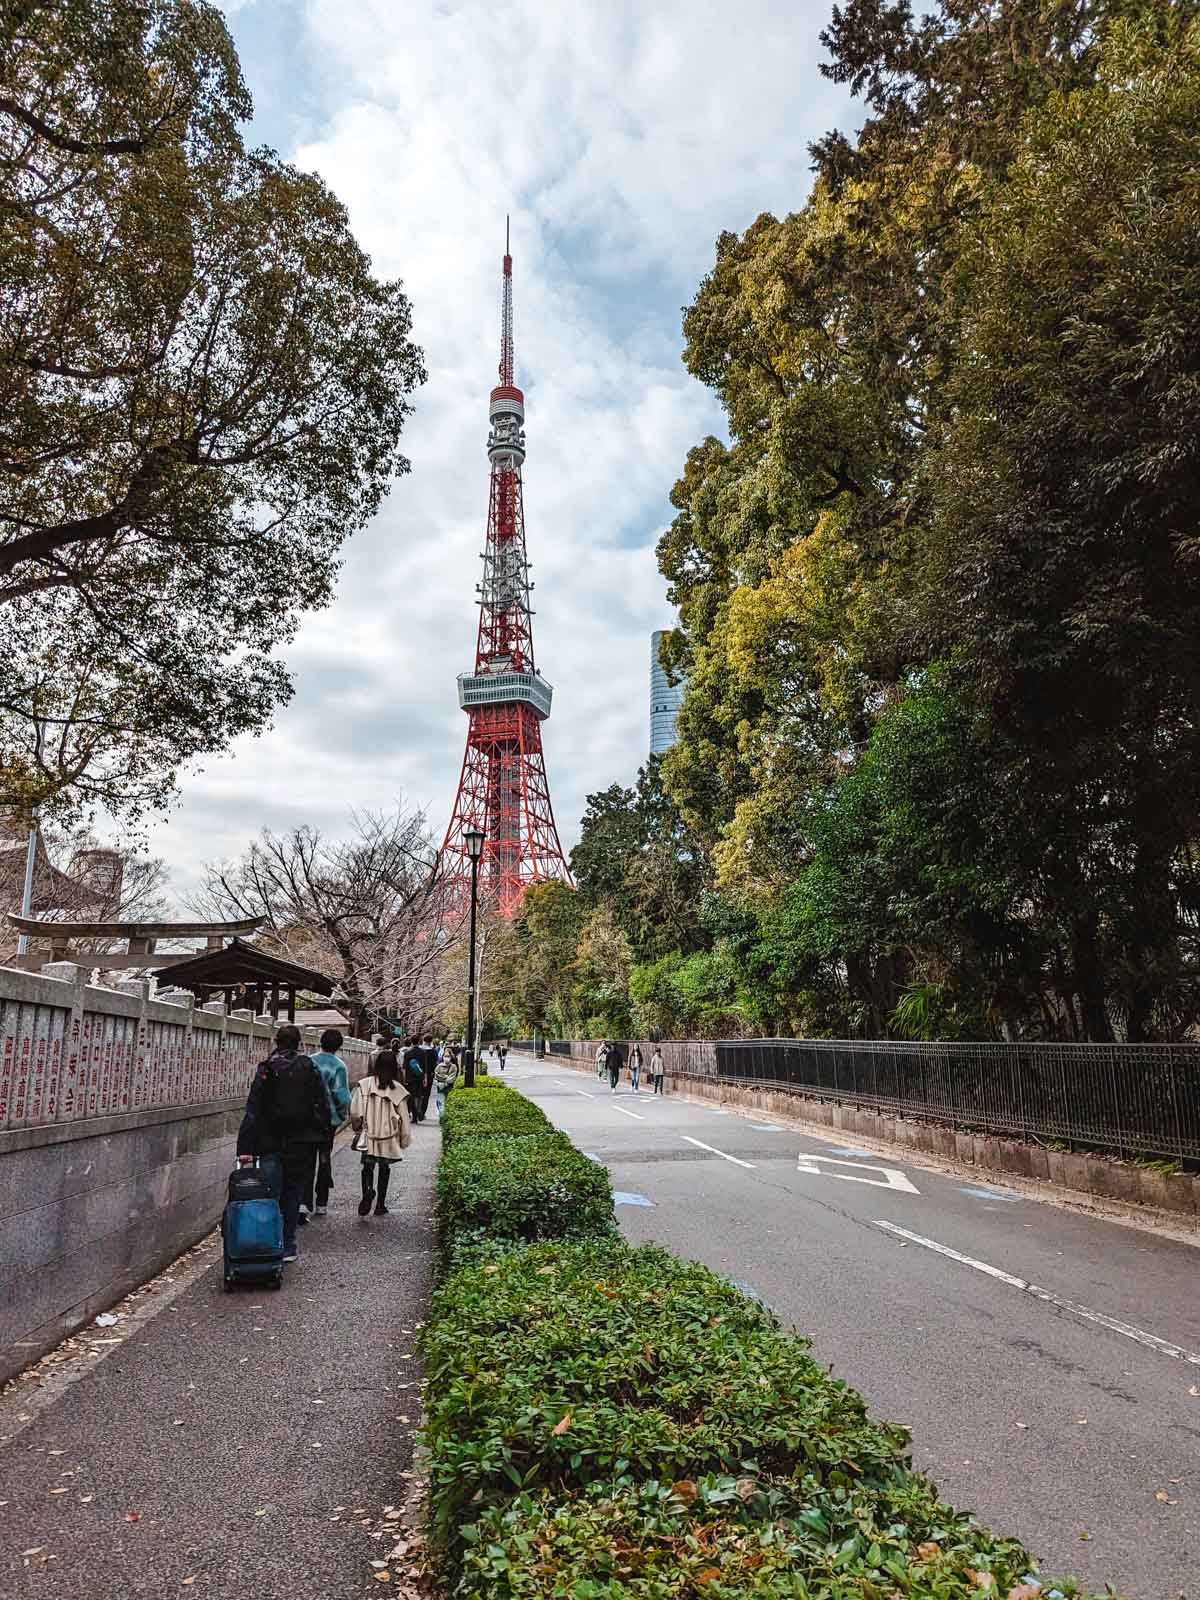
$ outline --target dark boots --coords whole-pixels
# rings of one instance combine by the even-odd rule
[[[377,1185],[377,1202],[375,1208],[375,1215],[388,1215],[388,1210],[385,1203],[390,1175],[390,1164],[381,1162],[379,1166]]]
[[[362,1198],[358,1207],[358,1214],[362,1217],[369,1215],[375,1196],[373,1177],[373,1168],[364,1163],[362,1167]],[[381,1179],[381,1189],[384,1183]]]

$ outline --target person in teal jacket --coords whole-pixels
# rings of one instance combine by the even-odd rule
[[[333,1187],[332,1168],[332,1144],[337,1132],[348,1119],[351,1099],[346,1062],[337,1054],[345,1037],[338,1029],[328,1029],[321,1034],[321,1051],[310,1056],[321,1075],[329,1100],[333,1132],[331,1136],[319,1149],[315,1187],[314,1215],[321,1216],[327,1213],[329,1194]]]

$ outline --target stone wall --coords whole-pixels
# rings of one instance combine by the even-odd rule
[[[61,962],[34,974],[0,968],[0,1380],[10,1376],[157,1271],[216,1226],[222,1206],[244,1100],[255,1064],[267,1054],[277,1023],[241,1011],[227,1017],[220,1002],[197,1008],[190,993],[152,990],[148,980],[130,980],[116,990],[88,986],[82,969]],[[370,1046],[348,1039],[342,1050],[354,1082],[366,1069]]]

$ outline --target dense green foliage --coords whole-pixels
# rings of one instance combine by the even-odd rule
[[[410,305],[399,283],[379,280],[350,230],[345,209],[319,178],[245,145],[238,125],[252,113],[235,50],[219,8],[201,0],[29,0],[0,7],[0,374],[0,774],[6,798],[66,813],[97,803],[127,817],[168,797],[178,766],[264,725],[292,688],[276,652],[294,633],[300,612],[329,603],[342,542],[375,514],[393,476],[408,470],[398,440],[424,367],[410,336]]]
[[[746,1031],[850,1036],[1176,1040],[1200,1020],[1200,497],[1200,22],[1195,0],[941,0],[924,14],[889,0],[845,0],[824,36],[831,74],[866,101],[861,132],[820,142],[810,198],[788,217],[760,216],[740,237],[727,232],[684,320],[684,364],[722,403],[729,432],[689,451],[658,556],[680,616],[663,657],[688,680],[677,744],[637,788],[592,796],[575,860],[581,904],[568,1013],[585,1033]],[[669,827],[646,815],[648,789]]]
[[[493,1085],[451,1094],[439,1203],[440,1249],[455,1267],[436,1292],[423,1339],[432,1532],[457,1600],[680,1600],[700,1593],[798,1600],[964,1600],[981,1595],[1038,1600],[1025,1549],[940,1502],[934,1484],[910,1468],[906,1430],[871,1421],[860,1395],[812,1361],[806,1340],[784,1332],[769,1310],[706,1268],[681,1262],[656,1246],[630,1247],[616,1235],[611,1210],[587,1199],[588,1222],[566,1200],[544,1210],[542,1242],[519,1244],[525,1220],[512,1221],[506,1200],[488,1237],[462,1200],[465,1183],[495,1194],[527,1154],[544,1151],[548,1138],[520,1120],[514,1091]]]
[[[488,1086],[452,1089],[447,1105],[446,1146],[438,1173],[436,1213],[444,1267],[453,1259],[450,1253],[464,1244],[473,1247],[478,1240],[525,1243],[545,1239],[573,1239],[601,1235],[612,1229],[612,1189],[606,1168],[578,1153],[567,1136],[551,1129],[541,1112],[510,1088]]]

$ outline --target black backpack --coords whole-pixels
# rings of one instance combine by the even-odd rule
[[[308,1055],[297,1054],[293,1056],[271,1057],[266,1064],[265,1080],[265,1119],[274,1131],[283,1138],[315,1132],[314,1112],[317,1070]]]

